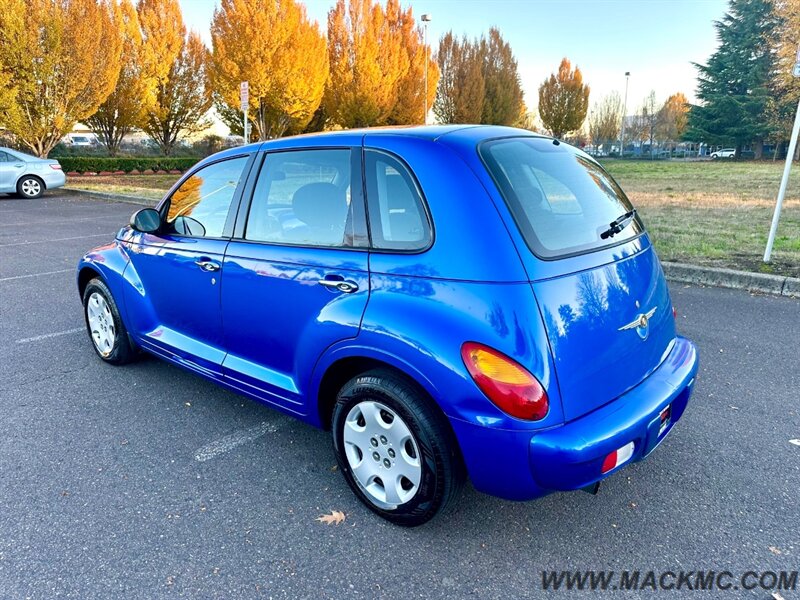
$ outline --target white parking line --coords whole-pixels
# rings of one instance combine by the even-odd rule
[[[80,328],[76,328],[64,331],[40,335],[32,337],[16,340],[16,344],[22,344],[39,341],[56,337],[73,334],[81,332],[86,329],[82,327],[78,327]]]
[[[275,433],[283,423],[283,419],[276,422],[271,422],[265,421],[253,427],[237,431],[225,436],[202,447],[195,452],[194,459],[199,462],[204,462],[214,458],[246,443],[253,441],[269,433]]]
[[[17,280],[22,279],[43,276],[63,273],[70,272],[74,272],[76,268],[71,268],[67,269],[38,273],[22,275],[0,278],[0,282]]]
[[[11,244],[0,244],[0,248],[43,243],[50,243],[74,240],[98,237],[113,237],[116,232],[97,234],[64,238],[42,240],[34,241],[10,243]]]

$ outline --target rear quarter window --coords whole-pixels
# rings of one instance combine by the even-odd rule
[[[479,154],[506,202],[521,233],[532,251],[538,256],[549,259],[587,252],[614,245],[638,237],[645,229],[637,215],[620,233],[605,239],[601,237],[611,223],[632,209],[632,205],[618,185],[602,167],[579,151],[567,145],[546,138],[520,137],[486,141],[479,148]]]

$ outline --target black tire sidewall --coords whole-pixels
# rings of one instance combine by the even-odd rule
[[[127,338],[127,331],[122,321],[116,304],[110,291],[103,281],[97,278],[90,281],[85,288],[83,298],[83,310],[85,323],[87,331],[92,347],[96,353],[103,361],[114,364],[119,364],[128,360],[130,353],[130,347]],[[90,296],[95,293],[101,294],[109,306],[115,326],[116,335],[112,352],[107,356],[103,356],[98,349],[92,336],[88,315],[88,303]]]
[[[394,378],[388,380],[383,377],[368,374],[357,378],[345,386],[340,393],[335,406],[332,420],[334,449],[339,467],[351,489],[371,510],[386,519],[400,525],[415,526],[425,523],[438,513],[445,499],[447,468],[443,460],[448,451],[446,441],[427,422],[431,416],[421,419],[414,413],[419,410],[418,398],[414,397],[414,390]],[[389,510],[375,505],[355,479],[345,453],[343,438],[346,418],[353,406],[364,401],[373,401],[385,405],[397,414],[411,430],[420,453],[422,473],[418,491],[411,500],[395,509]],[[411,402],[418,406],[409,405],[409,395]]]
[[[33,176],[24,176],[17,182],[17,191],[18,195],[25,199],[36,199],[42,196],[44,191],[45,187],[44,183],[38,178]],[[22,192],[22,184],[27,180],[34,180],[40,185],[40,189],[39,193],[33,196],[28,195]]]

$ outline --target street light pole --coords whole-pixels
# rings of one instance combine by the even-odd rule
[[[767,243],[763,259],[763,263],[769,263],[771,259],[771,255],[780,217],[782,206],[788,185],[789,177],[800,134],[800,101],[798,101],[798,105],[793,126],[782,179],[780,186]],[[800,44],[798,44],[796,59],[792,73],[793,77],[800,78]]]
[[[624,99],[623,112],[621,125],[620,140],[620,158],[624,158],[624,137],[625,121],[627,109],[627,103],[628,87],[630,72],[625,72],[626,82],[625,92]]]
[[[769,263],[771,259],[772,250],[778,227],[781,211],[787,188],[793,159],[795,154],[800,134],[800,101],[798,105],[783,173],[767,243],[763,259],[763,263]]]
[[[432,19],[431,15],[426,13],[426,14],[421,15],[421,21],[423,22],[424,32],[425,62],[424,67],[424,96],[423,100],[424,110],[423,121],[426,126],[428,122],[428,108],[427,104],[428,88],[428,75],[429,51],[427,41],[428,24]]]

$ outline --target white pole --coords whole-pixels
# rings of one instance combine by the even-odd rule
[[[769,263],[778,226],[783,202],[788,184],[792,163],[798,142],[798,137],[800,134],[800,101],[799,101],[784,169],[781,183],[767,243],[763,259],[764,263]]]
[[[425,61],[424,70],[424,99],[423,97],[424,112],[423,121],[424,125],[428,125],[428,108],[427,104],[428,86],[428,71],[429,53],[427,41],[428,22],[432,20],[431,15],[426,13],[427,14],[422,14],[420,18],[423,24],[424,30]]]
[[[243,122],[244,132],[243,136],[245,145],[249,144],[249,137],[248,116],[248,112],[246,107],[243,111]]]
[[[628,85],[629,80],[630,72],[625,72],[626,79],[626,83],[624,101],[620,135],[620,152],[619,157],[624,159],[624,137],[625,121],[627,109],[627,105]]]

